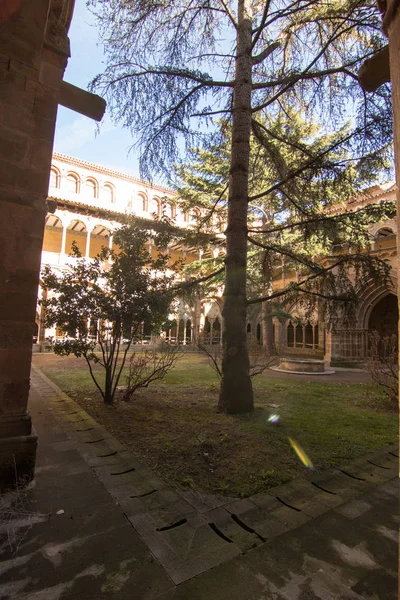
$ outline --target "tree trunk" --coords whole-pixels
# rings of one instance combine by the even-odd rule
[[[394,137],[395,165],[397,189],[397,213],[398,217],[397,224],[397,240],[400,239],[400,141],[400,7],[394,10],[395,4],[395,0],[389,0],[387,4],[387,11],[394,14],[388,26],[389,47],[390,59],[390,69],[392,85],[393,112],[394,124]],[[399,340],[400,338],[400,322],[399,320],[398,330]],[[398,298],[400,309],[400,292]],[[399,287],[400,285],[400,277],[399,279]],[[400,360],[400,352],[399,354],[399,362]]]
[[[106,367],[105,380],[104,396],[104,400],[105,404],[109,404],[108,405],[113,403],[112,388],[112,364]]]
[[[218,409],[233,414],[245,413],[253,410],[253,393],[249,370],[249,361],[246,330],[246,311],[247,307],[246,290],[247,244],[248,182],[251,124],[251,104],[252,62],[251,55],[252,33],[251,0],[238,0],[238,20],[236,66],[233,105],[232,144],[231,152],[226,240],[227,248],[225,263],[225,281],[223,314],[223,350],[222,375]]]

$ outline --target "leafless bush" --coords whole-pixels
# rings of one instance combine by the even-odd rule
[[[258,343],[254,338],[249,337],[247,342],[250,362],[250,376],[253,377],[260,374],[269,367],[273,365],[277,357],[268,354],[265,348]],[[218,344],[214,345],[210,344],[207,336],[203,336],[197,343],[197,348],[208,357],[210,365],[215,371],[219,377],[222,377],[222,347]]]
[[[142,388],[147,388],[150,383],[157,380],[162,380],[168,372],[184,354],[181,350],[179,346],[169,345],[164,343],[159,346],[157,350],[145,350],[140,352],[136,352],[131,355],[129,363],[129,373],[126,380],[126,386],[123,397],[123,401],[129,401],[132,397],[137,389]]]
[[[398,359],[398,340],[396,335],[387,336],[381,337],[378,332],[373,332],[369,337],[369,353],[366,363],[366,367],[375,383],[382,387],[383,392],[385,393],[390,403],[391,407],[395,409],[398,405],[399,366]]]

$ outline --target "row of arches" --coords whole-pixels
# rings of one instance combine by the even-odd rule
[[[288,348],[305,348],[314,350],[319,348],[319,332],[318,323],[312,325],[309,320],[304,324],[289,321],[286,332],[287,333],[286,338]]]
[[[83,257],[90,258],[96,256],[101,250],[103,246],[112,248],[112,236],[110,230],[104,225],[98,222],[90,229],[81,219],[73,219],[65,223],[55,214],[48,214],[46,218],[43,245],[43,252],[53,252],[59,254],[70,254],[72,250],[72,245],[74,241]]]
[[[83,193],[88,197],[94,199],[98,199],[100,198],[106,202],[115,203],[115,186],[110,182],[106,182],[100,187],[99,182],[94,177],[90,176],[83,180],[76,172],[68,172],[65,177],[65,191],[74,194]],[[56,167],[52,166],[50,173],[50,188],[56,189],[60,189],[62,180],[61,173]]]
[[[105,201],[105,203],[112,204],[116,204],[116,190],[114,185],[110,181],[100,185],[98,181],[94,176],[90,176],[83,178],[76,172],[70,171],[64,176],[56,166],[52,165],[50,173],[50,180],[49,184],[53,194],[55,190],[63,188],[66,193],[73,194],[82,194],[88,199]],[[139,212],[148,213],[156,218],[160,218],[165,217],[171,220],[175,220],[182,223],[195,224],[201,217],[201,212],[198,208],[190,211],[182,211],[175,203],[167,201],[166,199],[159,196],[154,196],[149,198],[147,194],[143,192],[138,192],[136,199],[131,196],[127,199],[126,204],[127,208]],[[224,227],[222,220],[218,220],[215,224],[218,231],[223,231]]]

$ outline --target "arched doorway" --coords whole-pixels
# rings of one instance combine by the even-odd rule
[[[398,320],[399,316],[397,295],[390,293],[379,300],[372,310],[369,317],[368,324],[368,329],[370,332],[374,331],[378,332],[381,337],[389,336],[394,334],[397,335],[398,331]]]

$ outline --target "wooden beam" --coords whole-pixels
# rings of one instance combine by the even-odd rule
[[[387,45],[373,56],[365,61],[358,72],[358,76],[361,87],[368,92],[376,91],[381,85],[390,81],[391,79],[390,75],[389,54],[389,46]]]
[[[60,87],[59,104],[94,120],[101,121],[104,115],[106,106],[106,101],[99,96],[81,89],[63,80]]]

